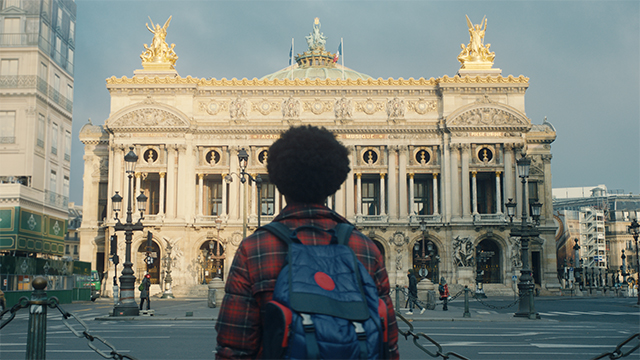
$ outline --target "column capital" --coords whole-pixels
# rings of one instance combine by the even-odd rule
[[[471,172],[472,176],[475,177],[476,177],[477,173],[478,172],[474,170],[472,171]]]
[[[363,173],[355,173],[356,176],[359,180],[361,178],[362,174]]]
[[[166,174],[166,172],[159,172],[159,174],[160,178],[164,178]]]
[[[512,143],[505,143],[504,146],[505,151],[512,151],[514,148],[514,144]]]
[[[135,172],[135,176],[136,178],[140,178],[142,174],[141,172]]]
[[[204,173],[199,173],[198,175],[197,173],[199,180],[202,180],[204,177]]]
[[[408,173],[409,178],[412,179],[414,178],[415,174],[413,173]]]
[[[465,144],[461,144],[462,149],[466,151],[468,151],[470,148],[471,147],[470,144],[466,143]]]
[[[496,171],[496,177],[499,177],[502,173],[502,171]]]
[[[383,179],[385,179],[383,178],[387,175],[386,174],[385,172],[381,172],[380,174],[380,178]]]
[[[543,154],[542,157],[543,162],[548,163],[550,162],[552,158],[552,154]]]
[[[435,173],[432,173],[433,178],[436,179],[437,179],[439,174],[437,172],[433,172]]]

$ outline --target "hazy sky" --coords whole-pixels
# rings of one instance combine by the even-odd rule
[[[465,14],[476,24],[487,16],[488,24],[485,40],[496,54],[494,68],[502,68],[502,76],[523,75],[531,79],[526,96],[526,114],[534,124],[541,124],[545,116],[557,129],[557,139],[552,145],[552,179],[554,188],[604,184],[611,190],[617,189],[636,194],[640,192],[640,1],[245,1],[138,1],[76,0],[77,8],[72,164],[70,200],[82,204],[83,146],[78,139],[79,130],[91,117],[93,124],[103,124],[109,115],[110,99],[105,80],[109,77],[133,77],[133,71],[142,68],[139,56],[153,37],[144,25],[151,19],[162,24],[172,15],[166,42],[174,44],[178,59],[176,68],[181,77],[214,78],[259,78],[288,66],[291,39],[295,38],[295,53],[308,49],[304,38],[311,31],[314,18],[319,17],[329,52],[335,52],[342,37],[345,66],[377,78],[435,78],[455,75],[460,66],[457,60],[461,44],[469,42]]]

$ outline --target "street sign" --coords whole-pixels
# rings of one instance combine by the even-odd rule
[[[517,276],[515,275],[512,276],[512,281],[515,281],[513,282],[517,281]]]

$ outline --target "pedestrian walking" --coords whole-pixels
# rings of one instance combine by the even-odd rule
[[[269,179],[285,197],[287,205],[273,221],[296,231],[296,240],[306,246],[329,245],[335,237],[329,234],[339,224],[349,224],[346,219],[324,205],[327,198],[335,193],[346,179],[349,172],[349,151],[329,130],[312,126],[293,127],[281,134],[279,139],[272,144],[268,151],[269,156],[267,164]],[[273,308],[273,296],[278,276],[287,262],[288,245],[270,231],[259,229],[240,243],[229,272],[225,286],[225,293],[216,326],[217,336],[216,359],[262,358],[266,342],[275,335],[265,332],[264,310]],[[388,324],[387,356],[393,359],[399,359],[397,325],[390,296],[389,279],[384,264],[384,258],[373,241],[357,230],[352,230],[347,244],[374,282],[379,297],[389,311],[387,316]],[[326,290],[333,289],[333,280],[321,272],[317,272],[311,281]],[[321,343],[315,339],[321,331],[310,332],[307,345]],[[304,327],[314,329],[313,321],[309,321]],[[292,309],[282,306],[283,315]],[[290,339],[282,346],[289,346],[295,339]],[[322,231],[310,231],[310,227],[318,228]],[[311,314],[305,314],[310,320],[315,315]]]
[[[144,309],[143,308],[143,305],[146,299],[147,304],[146,305],[146,309],[149,310],[150,308],[150,299],[149,295],[150,281],[150,274],[146,274],[143,279],[139,287],[140,292],[141,290],[140,299],[141,297],[140,304],[140,310]]]
[[[441,277],[438,289],[440,294],[440,300],[443,300],[443,311],[447,311],[448,309],[448,299],[450,295],[447,283],[444,277]]]
[[[409,315],[413,315],[413,311],[414,305],[420,309],[420,314],[423,314],[425,310],[417,301],[417,294],[418,296],[417,287],[417,280],[414,269],[409,269],[407,274],[409,282],[408,288],[409,292],[409,311],[405,314]]]

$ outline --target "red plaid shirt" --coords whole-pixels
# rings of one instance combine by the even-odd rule
[[[262,335],[261,310],[267,302],[271,300],[277,277],[286,262],[287,245],[269,232],[261,231],[244,239],[237,250],[226,282],[224,298],[216,326],[217,334],[217,350],[216,359],[251,359],[260,358],[262,351]],[[392,359],[400,359],[397,345],[398,330],[391,300],[389,294],[390,286],[382,255],[374,243],[360,232],[354,229],[348,244],[373,278],[377,286],[379,294],[389,308],[389,344],[392,354]],[[327,230],[335,227],[337,223],[345,223],[349,221],[324,206],[309,204],[290,204],[273,220],[283,223],[291,229],[304,225],[313,225]],[[325,233],[306,231],[298,234],[300,240],[306,245],[327,245],[330,241],[330,236]]]

